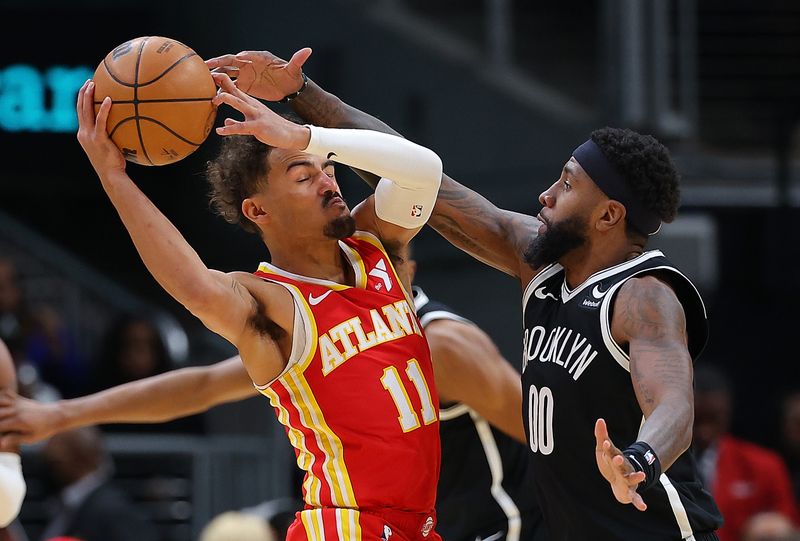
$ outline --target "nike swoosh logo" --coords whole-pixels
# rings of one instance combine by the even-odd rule
[[[534,294],[537,298],[542,299],[550,298],[554,300],[559,300],[551,293],[545,293],[545,288],[544,287],[540,287],[534,291]]]
[[[308,297],[308,301],[310,305],[316,305],[323,301],[327,296],[333,292],[333,290],[329,290],[317,297],[310,293]]]
[[[327,156],[328,161],[329,160],[333,157],[337,157],[337,154],[334,152],[329,152]]]
[[[505,533],[501,530],[490,536],[482,539],[480,536],[476,537],[475,541],[495,541],[495,540],[500,538]]]
[[[608,291],[608,289],[604,291],[600,291],[599,285],[597,285],[593,288],[592,292],[592,295],[597,299],[601,299]]]

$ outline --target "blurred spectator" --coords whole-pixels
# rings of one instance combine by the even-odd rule
[[[42,535],[42,541],[61,536],[76,537],[84,541],[156,541],[158,537],[155,528],[121,491],[111,483],[112,466],[97,429],[87,427],[61,433],[54,436],[47,442],[42,451],[52,484],[59,490],[56,511]]]
[[[161,333],[152,320],[144,316],[126,315],[116,321],[105,335],[95,369],[96,376],[95,389],[100,390],[163,373],[173,368],[173,364]],[[203,433],[204,428],[203,415],[195,415],[163,423],[153,424],[120,424],[106,427],[115,432]]]
[[[200,541],[276,541],[276,536],[266,521],[257,516],[235,511],[230,511],[217,516],[201,531]]]
[[[800,391],[795,391],[790,394],[784,399],[782,413],[782,432],[783,454],[788,466],[792,480],[795,496],[800,501]]]
[[[695,369],[695,410],[694,441],[700,473],[706,486],[710,489],[726,522],[718,533],[721,541],[739,541],[744,524],[752,517],[760,512],[773,511],[780,513],[792,521],[796,519],[796,504],[787,468],[777,453],[748,442],[735,438],[728,433],[732,409],[732,388],[724,374],[715,368],[707,365],[701,365]]]
[[[15,358],[20,354],[23,347],[23,328],[26,317],[24,307],[22,291],[19,282],[16,266],[12,260],[0,257],[0,339],[4,340]]]
[[[756,515],[749,519],[743,528],[741,536],[741,541],[800,541],[800,535],[789,520],[782,514],[775,512],[763,512]]]
[[[266,501],[256,506],[243,509],[241,512],[259,517],[270,525],[276,537],[276,541],[285,541],[288,530],[296,518],[296,513],[303,509],[303,502],[296,498],[286,497]]]
[[[163,340],[154,324],[148,318],[137,316],[122,316],[106,333],[97,366],[97,389],[103,389],[162,373],[170,369],[171,363]]]
[[[72,331],[55,308],[44,303],[32,309],[30,321],[25,333],[25,359],[35,367],[43,380],[53,385],[63,396],[68,398],[83,395],[88,389],[89,367],[85,358],[79,350]]]

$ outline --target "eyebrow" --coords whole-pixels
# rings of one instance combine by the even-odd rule
[[[295,167],[307,166],[305,167],[313,167],[313,163],[309,160],[300,160],[292,162],[287,166],[286,171],[287,172]],[[328,160],[322,164],[322,169],[325,169],[330,166],[333,166],[337,163],[331,160]]]

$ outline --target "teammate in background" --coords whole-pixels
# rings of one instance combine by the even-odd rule
[[[18,452],[18,444],[0,445],[0,529],[7,527],[17,516],[20,510],[27,489],[22,473],[20,458]],[[4,342],[0,339],[0,393],[14,393],[16,389],[16,380],[15,369],[11,355]]]
[[[692,364],[707,340],[705,309],[695,288],[659,251],[645,251],[646,239],[675,216],[679,200],[678,175],[666,148],[653,138],[627,130],[608,128],[596,131],[573,152],[555,183],[538,196],[542,209],[536,217],[501,210],[475,192],[444,176],[430,224],[451,242],[476,258],[520,280],[524,309],[523,417],[533,460],[534,484],[552,540],[617,540],[713,539],[722,519],[709,493],[703,491],[689,447],[692,433]],[[208,60],[208,67],[237,77],[237,83],[255,97],[271,101],[292,92],[294,109],[306,120],[324,126],[368,129],[396,133],[382,122],[346,104],[305,78],[301,67],[312,51],[302,48],[288,63],[265,51],[251,51]]]
[[[214,76],[221,88],[213,104],[226,104],[244,114],[244,121],[229,119],[216,132],[226,136],[219,155],[207,168],[214,206],[223,217],[262,237],[272,257],[272,263],[263,263],[255,274],[240,272],[224,273],[208,269],[188,243],[125,173],[125,159],[105,132],[111,101],[106,97],[95,116],[93,82],[87,81],[78,93],[79,139],[147,268],[164,289],[212,330],[236,346],[251,380],[270,400],[296,451],[298,465],[307,472],[303,486],[306,506],[288,532],[288,539],[377,539],[390,530],[397,540],[436,539],[434,503],[440,456],[436,392],[428,347],[410,303],[410,285],[399,281],[394,264],[402,271],[403,260],[391,257],[415,235],[428,219],[441,178],[441,160],[431,151],[395,136],[360,130],[332,130],[293,124],[237,89],[226,75]],[[334,170],[336,161],[384,176],[376,192],[351,212],[338,191]]]
[[[449,541],[472,541],[476,539],[538,541],[546,539],[537,503],[528,486],[529,457],[523,444],[525,437],[520,415],[522,397],[518,374],[501,355],[489,337],[475,325],[441,304],[429,299],[421,289],[414,287],[414,303],[430,347],[436,383],[441,398],[440,429],[442,444],[442,465],[437,494],[438,533]],[[52,403],[41,403],[7,394],[0,397],[0,432],[6,433],[2,441],[32,443],[71,428],[108,423],[158,423],[201,412],[220,404],[258,395],[238,356],[209,366],[186,368],[122,385],[89,396]],[[412,277],[416,267],[414,260],[409,260],[406,266]],[[487,419],[513,437],[488,426]]]

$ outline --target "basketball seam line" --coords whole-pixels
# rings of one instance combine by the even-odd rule
[[[117,123],[108,136],[111,137],[121,125],[133,120],[137,120],[150,121],[160,126],[177,138],[188,144],[198,147],[203,143],[196,143],[189,140],[173,130],[168,126],[154,118],[150,117],[136,115],[124,118]]]
[[[197,56],[197,52],[190,52],[179,59],[154,78],[149,81],[142,83],[138,83],[138,59],[137,62],[137,77],[136,75],[137,82],[129,83],[123,81],[112,72],[107,63],[107,58],[104,58],[103,63],[109,76],[116,82],[122,86],[132,88],[136,86],[146,86],[151,84],[163,77],[176,66],[188,58],[193,56]]]
[[[187,102],[194,102],[211,101],[214,97],[201,97],[199,98],[174,98],[158,99],[132,100],[113,100],[114,104],[155,103]],[[94,105],[99,105],[103,102],[94,100]]]
[[[145,37],[138,52],[135,69],[135,84],[133,88],[134,92],[134,107],[136,128],[142,150],[144,156],[151,165],[154,165],[152,161],[149,157],[149,155],[145,146],[140,124],[138,105],[138,86],[140,62],[143,51],[150,37]]]

